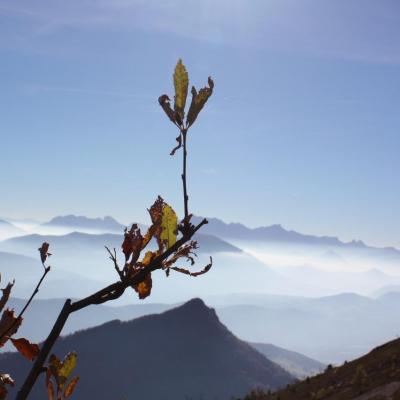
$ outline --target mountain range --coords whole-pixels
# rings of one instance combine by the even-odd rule
[[[217,312],[221,320],[235,334],[246,341],[269,343],[300,352],[325,363],[338,363],[356,358],[378,345],[397,337],[399,333],[400,319],[397,312],[400,306],[400,293],[390,293],[375,299],[350,293],[318,298],[266,296],[248,296],[247,301],[244,295],[238,297],[235,301],[243,304],[221,305],[217,307]]]
[[[112,248],[120,249],[123,241],[123,234],[117,234],[108,233],[98,234],[91,234],[79,232],[74,232],[64,235],[46,235],[32,234],[8,239],[0,243],[1,249],[9,249],[20,254],[27,254],[37,253],[37,247],[45,241],[50,243],[55,252],[68,251],[68,252],[79,251],[95,250],[104,252],[104,246],[106,245]],[[212,235],[199,233],[194,236],[199,244],[199,252],[213,253],[220,252],[234,252],[241,253],[241,249],[229,243],[224,240]]]
[[[252,343],[271,343],[282,348],[297,352],[324,363],[338,363],[358,357],[379,344],[395,338],[399,334],[400,318],[397,311],[400,306],[400,293],[389,293],[375,299],[353,294],[346,294],[317,298],[263,295],[247,295],[239,294],[228,297],[206,296],[205,300],[214,307],[220,320],[238,337]],[[69,334],[75,331],[99,325],[114,319],[127,320],[152,313],[159,313],[172,308],[181,303],[153,303],[143,302],[129,305],[99,305],[73,315],[67,323],[64,332]],[[39,341],[44,339],[63,304],[64,299],[36,299],[32,304],[20,332],[34,341]],[[24,303],[24,300],[12,298],[9,305],[20,311]],[[309,367],[305,368],[306,363],[301,363],[301,368],[308,375],[313,373]],[[135,293],[128,288],[126,296],[135,299]],[[166,283],[174,287],[174,280]],[[293,375],[301,375],[292,370]],[[278,359],[273,359],[281,365]]]
[[[106,216],[102,218],[89,218],[85,216],[68,215],[64,216],[57,216],[53,218],[49,221],[41,225],[47,227],[57,227],[70,228],[74,230],[84,229],[85,230],[95,230],[107,232],[115,232],[122,233],[126,227],[120,223],[110,216]]]
[[[125,321],[151,314],[158,314],[178,306],[178,304],[140,303],[123,306],[117,306],[101,305],[84,309],[77,313],[71,315],[63,329],[64,335],[73,333],[77,331],[97,326],[116,319]],[[33,342],[39,342],[45,339],[63,305],[65,300],[61,299],[45,299],[34,300],[31,304],[28,312],[25,314],[24,321],[18,332],[20,336],[27,337]],[[304,355],[275,346],[271,344],[250,344],[269,359],[273,361],[298,378],[315,374],[323,369],[323,364]],[[8,302],[8,306],[18,311],[22,309],[25,304],[26,300],[12,297]],[[5,350],[13,350],[12,345],[6,345]]]
[[[344,242],[333,236],[318,236],[300,233],[293,230],[287,230],[278,224],[254,228],[250,228],[243,224],[239,223],[227,223],[217,218],[207,218],[209,223],[202,228],[202,233],[207,233],[221,238],[248,241],[257,241],[287,243],[307,245],[320,245],[349,248],[368,249],[372,249],[385,252],[387,255],[400,256],[400,251],[394,247],[378,248],[366,245],[362,240],[353,240],[349,242]],[[101,218],[91,218],[84,216],[66,215],[64,216],[57,216],[46,222],[40,226],[45,227],[66,228],[72,231],[93,231],[115,233],[122,233],[124,229],[127,225],[122,224],[109,215]],[[192,223],[199,223],[203,218],[199,216],[192,216]],[[146,225],[139,224],[142,228]]]
[[[287,230],[278,224],[254,228],[250,228],[240,223],[227,223],[217,218],[207,218],[209,222],[203,229],[203,232],[217,236],[228,240],[233,239],[241,241],[250,241],[280,243],[288,243],[301,245],[337,247],[344,248],[364,250],[373,250],[392,257],[400,257],[400,250],[392,247],[381,248],[369,246],[360,240],[353,240],[349,242],[344,242],[333,236],[318,236],[300,233],[293,230]],[[194,216],[191,221],[198,224],[204,217]]]
[[[181,306],[158,315],[150,315],[127,322],[114,321],[61,338],[56,343],[54,353],[61,356],[73,350],[78,352],[78,364],[76,372],[81,378],[74,395],[76,399],[103,399],[144,398],[150,400],[182,400],[186,399],[225,400],[242,395],[254,388],[276,389],[294,381],[293,376],[258,352],[248,344],[235,337],[219,320],[214,310],[209,308],[199,299],[194,299]],[[23,380],[31,365],[18,354],[14,353],[0,354],[0,369],[11,374],[17,382],[16,389]],[[43,377],[38,381],[30,398],[34,400],[43,398],[45,389]]]

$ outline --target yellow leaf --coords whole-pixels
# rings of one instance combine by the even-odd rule
[[[176,242],[178,227],[178,220],[177,216],[175,212],[169,205],[165,203],[162,210],[161,230],[161,234],[160,236],[161,240],[167,249],[174,245]]]
[[[72,372],[76,366],[77,362],[77,353],[75,352],[69,352],[65,357],[60,368],[59,367],[58,376],[61,378],[65,378],[64,383],[65,381],[69,376]]]
[[[70,381],[66,388],[64,392],[64,397],[65,399],[69,397],[73,394],[75,388],[79,380],[79,376],[76,376]]]
[[[175,89],[175,110],[180,114],[182,119],[184,115],[184,110],[187,96],[189,81],[187,70],[183,64],[181,59],[179,59],[175,69],[173,77]]]
[[[151,251],[147,251],[141,263],[145,266],[149,265],[155,257],[156,255],[157,254]]]

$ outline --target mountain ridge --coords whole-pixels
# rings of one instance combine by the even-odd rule
[[[321,236],[300,233],[294,230],[288,230],[284,228],[279,224],[275,224],[268,226],[263,226],[254,228],[250,228],[241,223],[227,223],[218,218],[206,218],[209,222],[203,229],[204,231],[227,239],[269,241],[286,242],[315,245],[319,244],[343,247],[350,247],[355,248],[379,250],[392,253],[393,255],[400,256],[400,250],[394,247],[377,247],[368,245],[361,240],[354,239],[349,242],[341,241],[338,237],[325,235]],[[199,222],[204,218],[199,216],[193,216],[192,221],[194,224]]]
[[[77,399],[86,398],[106,399],[128,397],[145,398],[151,400],[178,400],[188,398],[218,399],[227,400],[232,396],[239,396],[256,387],[263,387],[267,389],[281,387],[294,380],[293,376],[255,350],[248,344],[235,337],[219,320],[214,310],[206,306],[201,299],[195,298],[178,307],[157,315],[149,315],[125,322],[116,320],[60,338],[54,347],[54,352],[62,357],[67,351],[76,350],[78,354],[78,364],[76,372],[81,378],[75,394]],[[17,354],[7,353],[0,356],[0,368],[11,374],[18,383],[22,381],[30,365]],[[40,378],[34,389],[31,399],[35,400],[43,397],[44,384]],[[108,383],[100,386],[99,381]]]
[[[269,394],[261,391],[248,394],[244,400],[308,400],[312,399],[319,400],[396,400],[400,398],[400,338],[379,346],[363,356],[357,359],[339,366],[328,366],[324,372],[315,376],[290,385],[285,388]]]
[[[110,230],[114,232],[123,232],[125,226],[112,217],[108,216],[93,218],[71,214],[67,215],[54,217],[49,221],[42,224],[42,226],[68,227],[77,228],[91,229],[98,230]]]
[[[265,241],[314,245],[325,245],[349,248],[367,249],[381,251],[388,255],[396,256],[400,256],[400,249],[392,246],[380,247],[368,245],[364,241],[355,239],[348,242],[342,241],[337,236],[321,235],[315,235],[302,233],[295,230],[286,229],[280,224],[276,224],[251,228],[242,223],[235,222],[231,223],[227,223],[218,218],[212,217],[206,217],[209,222],[203,229],[203,232],[226,239],[249,240]],[[113,233],[120,232],[122,233],[127,225],[122,224],[114,218],[110,216],[91,218],[91,217],[68,214],[70,215],[56,216],[41,225],[45,227],[67,227],[73,229],[90,229]],[[192,222],[196,224],[204,218],[199,216],[192,216]],[[147,225],[137,224],[143,228]]]

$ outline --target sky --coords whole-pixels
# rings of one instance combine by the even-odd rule
[[[201,0],[194,1],[112,0],[0,0],[0,170],[1,198],[0,217],[46,220],[56,215],[75,214],[93,217],[111,215],[125,223],[135,221],[148,222],[147,209],[159,193],[182,215],[181,154],[169,157],[177,132],[158,106],[157,97],[165,93],[173,96],[172,71],[178,59],[182,58],[189,72],[191,84],[202,88],[211,74],[215,82],[215,92],[189,133],[188,180],[191,212],[253,227],[278,223],[289,229],[312,234],[337,236],[343,240],[360,239],[377,246],[400,246],[400,191],[397,177],[399,169],[400,87],[400,3],[395,0]]]

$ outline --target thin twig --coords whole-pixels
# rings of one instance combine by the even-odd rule
[[[35,296],[39,291],[40,286],[48,272],[49,272],[51,267],[50,266],[46,267],[43,263],[44,270],[43,274],[41,277],[32,294],[28,300],[25,305],[11,325],[0,335],[0,341],[10,332],[11,332],[14,327],[16,326],[31,303]]]
[[[183,142],[183,168],[181,177],[182,177],[183,186],[184,208],[184,225],[185,225],[189,224],[189,220],[188,201],[189,199],[187,191],[187,182],[186,178],[187,174],[187,129],[185,128],[181,130]]]
[[[119,276],[121,280],[121,282],[124,278],[123,272],[122,271],[119,267],[117,260],[116,250],[114,247],[114,255],[111,251],[106,245],[105,247],[106,249],[109,254],[110,257],[109,258],[113,261],[114,265],[114,267]]]

